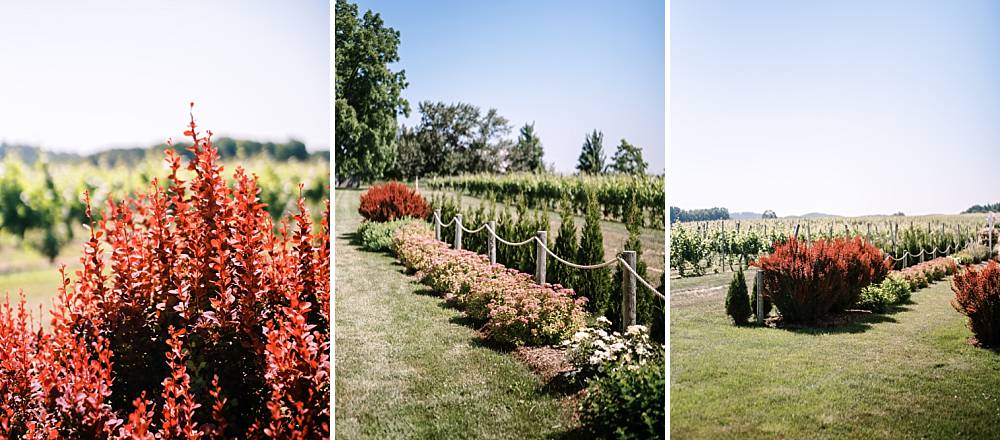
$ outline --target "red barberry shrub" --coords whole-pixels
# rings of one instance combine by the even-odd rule
[[[1000,264],[991,260],[986,266],[979,270],[971,267],[953,276],[952,285],[955,296],[951,302],[955,309],[968,317],[968,325],[979,345],[990,347],[1000,347]]]
[[[752,264],[764,271],[764,294],[776,306],[783,320],[787,322],[812,322],[832,312],[842,310],[858,302],[862,289],[870,284],[881,282],[891,270],[891,260],[884,257],[877,247],[858,238],[848,239],[818,240],[810,244],[790,238],[787,242],[775,245],[774,253],[762,257]]]
[[[404,184],[397,182],[390,182],[386,184],[374,186],[360,196],[359,213],[367,220],[378,222],[384,222],[408,217],[421,219],[426,218],[430,215],[430,207],[424,197]]]
[[[185,135],[193,139],[192,158],[182,171],[182,158],[170,149],[166,154],[170,171],[165,186],[154,180],[147,193],[117,201],[110,200],[100,221],[94,222],[87,197],[90,236],[83,249],[82,267],[72,280],[65,274],[52,315],[51,331],[42,331],[25,313],[22,306],[0,308],[0,437],[119,438],[329,438],[330,346],[329,202],[316,232],[299,191],[298,214],[281,222],[277,233],[264,204],[260,201],[256,178],[237,167],[233,186],[227,185],[209,132],[201,137],[192,118]]]

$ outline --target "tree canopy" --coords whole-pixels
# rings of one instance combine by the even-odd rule
[[[392,165],[396,157],[395,146],[398,114],[409,115],[409,104],[400,94],[407,85],[404,70],[395,72],[389,68],[389,64],[399,61],[398,48],[400,41],[399,32],[385,25],[379,14],[368,11],[359,18],[357,5],[344,0],[337,0],[335,8],[335,64],[336,162],[335,175],[338,182],[361,183],[381,178]]]
[[[616,173],[634,175],[640,175],[645,174],[648,164],[642,157],[642,150],[638,147],[629,143],[624,139],[622,139],[616,150],[612,158],[611,171]]]
[[[979,204],[974,205],[966,210],[962,212],[963,214],[972,213],[1000,212],[1000,203],[993,203],[995,204],[977,205]]]
[[[416,177],[488,172],[503,172],[508,170],[514,144],[508,137],[512,129],[511,124],[493,108],[484,113],[476,106],[466,103],[449,103],[424,101],[417,105],[422,119],[415,128],[402,127],[398,141],[399,157],[391,174],[395,177],[408,179]]]
[[[762,215],[762,219],[776,219],[777,217],[776,213],[772,210],[765,210]]]

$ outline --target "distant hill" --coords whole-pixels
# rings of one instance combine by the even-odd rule
[[[146,147],[118,148],[104,150],[89,154],[83,154],[48,151],[36,146],[1,142],[0,147],[0,160],[14,156],[27,163],[35,163],[42,155],[50,162],[75,162],[88,161],[100,165],[114,166],[120,164],[131,165],[143,162],[148,157],[162,158],[162,153],[168,146],[163,143]],[[294,139],[281,143],[258,141],[220,137],[212,141],[222,159],[227,159],[266,156],[278,161],[296,160],[329,157],[330,152],[326,150],[309,152],[303,142]],[[192,144],[185,142],[176,142],[173,147],[181,156],[190,157],[191,153],[185,149]]]

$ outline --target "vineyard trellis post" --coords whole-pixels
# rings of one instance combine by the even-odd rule
[[[636,268],[636,252],[627,250],[622,252],[622,258],[625,262],[632,270],[622,270],[622,287],[623,291],[622,300],[622,317],[623,329],[636,324],[636,296],[637,284],[634,272]]]
[[[988,242],[988,254],[991,260],[993,257],[993,242],[994,222],[994,218],[993,214],[990,214],[989,219]]]
[[[436,240],[440,241],[442,237],[441,236],[441,221],[444,219],[441,219],[441,209],[435,209],[435,236]]]
[[[798,239],[800,225],[798,224],[796,224],[794,228],[794,239]]]
[[[489,221],[488,248],[488,252],[490,264],[496,264],[496,237],[495,233],[496,229],[496,220]]]
[[[535,277],[538,284],[543,285],[545,284],[546,269],[546,258],[545,243],[547,243],[547,231],[537,231],[536,236],[536,266]]]
[[[755,286],[756,312],[755,310],[757,325],[764,325],[764,318],[763,314],[764,308],[764,303],[762,298],[763,292],[762,293],[763,281],[763,270],[758,270],[755,275],[754,286]]]
[[[462,249],[462,214],[457,214],[455,218],[455,226],[454,245],[454,249]]]

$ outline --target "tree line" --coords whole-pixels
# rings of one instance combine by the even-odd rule
[[[187,148],[192,144],[188,142],[177,142],[172,147],[163,142],[147,147],[120,148],[104,150],[84,155],[65,152],[50,152],[36,146],[1,142],[0,147],[0,158],[15,157],[28,164],[32,164],[43,158],[50,163],[70,162],[75,163],[88,162],[94,165],[110,167],[121,165],[136,165],[151,158],[159,160],[167,148],[174,148],[178,154],[187,159],[194,156]],[[309,152],[302,141],[291,139],[285,142],[264,142],[253,140],[220,137],[213,139],[213,144],[217,147],[221,159],[241,159],[265,156],[277,161],[306,160],[328,158],[329,151]]]
[[[670,223],[680,222],[699,221],[724,220],[731,219],[727,208],[716,207],[705,209],[700,209],[686,210],[672,206],[670,208]]]
[[[977,213],[981,213],[1000,212],[1000,202],[991,204],[981,205],[976,204],[962,212],[962,214]]]
[[[401,94],[408,85],[405,70],[394,71],[389,65],[399,61],[400,33],[384,23],[380,15],[369,10],[359,16],[358,6],[346,0],[337,0],[335,10],[335,60],[336,162],[335,175],[338,184],[351,186],[388,178],[407,180],[420,177],[456,175],[469,173],[552,172],[554,167],[543,162],[544,148],[534,123],[526,123],[518,129],[516,139],[511,138],[515,126],[493,108],[484,111],[472,104],[423,101],[417,105],[421,120],[414,128],[396,124],[398,115],[410,116],[410,104]],[[602,132],[595,130],[585,136],[576,168],[582,174],[620,173],[625,174],[645,174],[648,166],[639,147],[622,138],[609,163],[604,153]]]

